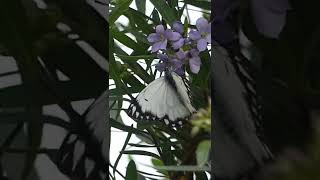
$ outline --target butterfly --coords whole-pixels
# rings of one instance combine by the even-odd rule
[[[129,106],[127,113],[129,116],[135,119],[151,121],[163,121],[165,124],[173,126],[182,125],[182,122],[188,118],[196,111],[191,102],[191,96],[190,89],[188,83],[186,79],[181,77],[176,73],[171,71],[165,71],[165,75],[153,81],[141,91],[138,95]]]
[[[212,65],[213,99],[213,118],[215,121],[212,135],[214,140],[212,157],[213,167],[213,173],[216,179],[242,179],[242,177],[248,177],[256,173],[258,169],[264,166],[266,162],[272,159],[273,155],[269,148],[265,142],[262,121],[262,117],[261,106],[259,100],[259,95],[256,89],[256,84],[254,76],[254,69],[251,61],[239,52],[233,53],[222,47],[216,45],[213,49],[215,60]]]
[[[70,131],[65,138],[57,154],[56,159],[56,164],[60,171],[67,175],[72,179],[91,180],[104,180],[107,176],[108,168],[109,140],[107,137],[107,133],[108,127],[106,122],[107,108],[107,102],[108,94],[106,90],[88,109],[84,114],[79,120],[79,124],[75,128],[75,130]]]

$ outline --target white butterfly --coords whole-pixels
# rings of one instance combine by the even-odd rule
[[[133,102],[130,105],[127,112],[129,116],[138,119],[152,121],[163,121],[167,124],[175,125],[177,123],[181,124],[183,120],[189,117],[195,112],[195,108],[191,105],[190,92],[186,79],[181,78],[179,75],[174,72],[166,72],[165,75],[157,79],[150,83],[147,87],[143,89]]]

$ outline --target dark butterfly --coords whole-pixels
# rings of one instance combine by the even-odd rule
[[[265,143],[261,123],[261,108],[256,90],[255,83],[252,74],[252,68],[249,60],[245,58],[242,54],[230,54],[223,48],[219,46],[214,46],[213,49],[214,60],[213,67],[213,117],[214,121],[213,126],[213,172],[217,179],[241,179],[241,177],[246,177],[260,168],[267,161],[272,159],[272,155]]]

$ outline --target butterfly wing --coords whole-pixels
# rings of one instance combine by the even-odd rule
[[[128,110],[128,115],[132,117],[137,119],[148,120],[164,120],[166,124],[176,123],[188,117],[195,111],[191,104],[187,86],[184,82],[181,77],[174,73],[169,76],[172,78],[174,85],[168,80],[168,77],[164,76],[157,79],[152,82],[144,89],[141,92],[129,107]]]
[[[214,47],[213,51],[214,56],[213,71],[213,115],[215,120],[213,134],[214,143],[213,144],[213,155],[214,173],[217,178],[233,179],[237,179],[242,176],[246,176],[256,170],[264,164],[266,160],[272,159],[272,155],[260,135],[261,131],[259,124],[260,115],[259,110],[259,105],[254,85],[254,80],[250,74],[250,70],[249,66],[243,63],[247,61],[243,58],[229,56],[228,52],[223,47]]]

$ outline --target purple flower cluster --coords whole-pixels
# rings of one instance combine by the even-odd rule
[[[197,29],[192,29],[189,33],[185,32],[184,25],[179,21],[174,22],[172,25],[172,29],[165,29],[163,25],[158,25],[156,28],[156,32],[149,35],[147,40],[152,44],[151,53],[157,52],[160,61],[155,67],[161,72],[167,70],[173,71],[180,75],[184,75],[184,64],[189,64],[191,72],[196,74],[199,72],[201,64],[201,60],[199,56],[199,53],[206,50],[209,43],[211,43],[211,24],[204,18],[199,18],[196,22]]]

